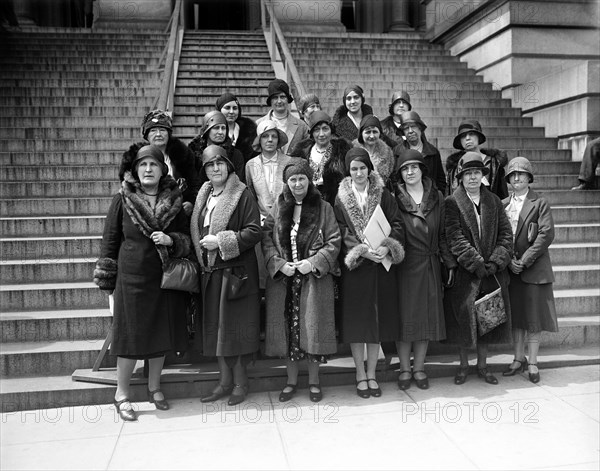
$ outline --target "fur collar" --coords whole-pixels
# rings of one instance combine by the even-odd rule
[[[236,174],[232,172],[227,179],[223,194],[219,199],[213,211],[211,222],[209,228],[209,234],[215,235],[220,232],[225,231],[233,213],[236,209],[239,201],[246,187],[239,179]],[[201,238],[201,231],[200,226],[203,222],[201,219],[201,213],[205,206],[209,197],[212,187],[211,182],[205,182],[198,193],[192,214],[190,224],[191,235],[199,262],[203,264],[203,256],[204,249],[198,245]],[[214,265],[216,258],[217,250],[208,251],[208,262],[209,266]]]
[[[370,156],[372,162],[375,169],[380,175],[384,181],[388,180],[394,169],[395,160],[392,149],[381,139],[376,142],[374,152]],[[351,142],[354,147],[366,149],[364,145],[358,142],[358,138]]]
[[[303,259],[307,257],[308,251],[313,234],[318,230],[321,213],[321,196],[317,189],[311,184],[303,201],[299,227],[296,241],[299,259]],[[286,184],[278,198],[277,202],[279,213],[279,222],[277,226],[277,231],[283,254],[286,260],[291,261],[292,257],[290,234],[293,223],[293,215],[295,204],[295,199]]]
[[[465,189],[461,184],[451,196],[454,197],[460,211],[463,214],[477,250],[486,260],[488,260],[494,248],[493,240],[495,240],[498,229],[498,223],[496,209],[496,204],[494,200],[496,196],[492,193],[482,183],[480,196],[481,220],[482,234],[480,235],[474,206]]]
[[[367,211],[365,215],[359,205],[352,189],[352,182],[351,177],[346,177],[340,184],[337,196],[339,200],[343,205],[353,225],[358,238],[361,242],[364,241],[364,230],[377,206],[381,201],[384,186],[381,177],[375,172],[371,172],[368,178],[369,184],[367,192]]]
[[[141,185],[139,181],[135,180],[131,172],[127,171],[125,173],[120,192],[122,196],[124,206],[133,223],[145,236],[150,237],[151,233],[157,231],[164,231],[174,219],[181,210],[183,201],[181,192],[175,180],[169,175],[165,176],[160,180],[156,203],[154,211],[141,195]],[[161,258],[164,263],[168,257],[166,246],[158,245],[157,249]]]
[[[340,105],[336,110],[332,119],[332,122],[337,122],[343,119],[350,119],[347,115],[348,111],[345,105]],[[371,106],[367,104],[363,103],[361,109],[363,117],[369,115],[373,115],[373,110]]]

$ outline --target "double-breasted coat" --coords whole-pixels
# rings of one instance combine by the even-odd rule
[[[509,287],[513,327],[535,332],[546,331],[554,332],[558,330],[557,319],[552,284],[555,280],[549,253],[549,247],[554,239],[554,225],[549,203],[533,190],[529,189],[520,212],[514,238],[514,258],[523,262],[525,269],[519,274],[514,274],[509,270],[511,283]],[[510,202],[510,197],[502,201],[505,208]]]
[[[199,245],[203,235],[204,218],[203,213],[212,189],[210,182],[206,182],[199,191],[190,222],[191,238],[202,269],[201,286],[203,309],[202,332],[202,347],[204,356],[216,356],[231,357],[253,353],[258,350],[260,333],[259,316],[259,296],[258,267],[254,246],[261,241],[260,218],[257,203],[247,188],[239,179],[235,173],[230,173],[225,188],[212,212],[208,233],[217,236],[218,249],[208,251]],[[234,277],[245,280],[238,294],[233,294]]]
[[[353,192],[351,177],[347,177],[341,182],[334,209],[343,240],[341,255],[343,261],[340,288],[341,301],[339,330],[343,343],[378,343],[382,341],[395,341],[399,339],[400,325],[398,306],[396,265],[403,260],[405,253],[401,242],[404,235],[399,212],[396,203],[376,172],[370,172],[366,212],[361,209]],[[389,248],[389,255],[393,264],[388,272],[383,265],[362,257],[369,249],[364,237],[364,231],[373,213],[379,204],[392,229],[390,234],[381,244]]]
[[[447,244],[457,266],[454,286],[445,291],[444,304],[446,327],[446,340],[450,343],[457,344],[462,347],[471,347],[479,343],[511,343],[510,301],[508,291],[509,276],[505,270],[513,254],[513,244],[511,227],[500,199],[481,184],[480,204],[481,218],[481,234],[478,227],[475,208],[464,187],[460,185],[451,196],[446,197],[445,218]],[[490,276],[485,267],[485,262],[493,262],[497,267],[496,276],[501,287],[503,299],[509,320],[483,336],[478,337],[474,303],[478,295],[482,281]]]
[[[441,259],[447,267],[455,265],[447,246],[445,232],[445,205],[442,193],[434,187],[431,178],[424,176],[422,180],[424,189],[421,205],[418,208],[407,192],[404,182],[396,187],[396,199],[405,232],[405,247],[406,255],[403,262],[398,267],[398,290],[400,301],[401,334],[400,340],[409,342],[423,340],[444,340],[446,333],[443,306],[443,287],[441,275]]]
[[[302,280],[299,317],[300,321],[300,348],[310,355],[325,355],[335,353],[337,348],[335,332],[333,275],[340,275],[338,257],[341,244],[341,235],[331,205],[321,199],[321,196],[311,183],[303,201],[298,232],[296,240],[299,260],[307,259],[317,271],[305,275]],[[292,254],[290,234],[293,223],[293,215],[295,199],[286,185],[265,222],[263,228],[262,246],[269,275],[266,286],[266,329],[265,350],[267,355],[283,357],[288,355],[289,331],[286,318],[288,284],[291,278],[284,275],[280,270],[286,263],[292,261]]]

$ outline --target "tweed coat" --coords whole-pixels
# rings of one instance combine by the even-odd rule
[[[287,119],[287,125],[286,134],[288,138],[288,143],[280,148],[285,153],[294,147],[303,140],[309,137],[309,129],[306,123],[302,120],[294,116],[290,113]],[[260,124],[263,120],[272,120],[276,122],[278,121],[273,119],[272,114],[272,109],[266,115],[257,119],[256,124]]]
[[[260,330],[259,319],[259,301],[258,266],[254,247],[261,239],[260,217],[257,204],[254,198],[235,173],[230,173],[222,194],[213,210],[208,233],[217,236],[218,249],[208,251],[199,245],[203,235],[203,210],[208,200],[212,186],[209,182],[205,183],[198,194],[190,222],[191,238],[202,269],[201,286],[203,309],[202,349],[205,356],[221,356],[228,357],[252,353],[258,351]],[[246,277],[243,294],[232,299],[229,294],[234,275],[240,278]]]
[[[508,162],[508,158],[506,152],[496,149],[481,148],[481,153],[491,157],[491,174],[487,176],[490,184],[489,189],[492,193],[496,194],[501,200],[508,196],[508,187],[505,178],[505,172],[504,168]],[[459,183],[456,178],[458,162],[466,151],[463,150],[449,155],[446,161],[446,173],[447,182],[446,189],[447,195],[451,195],[456,188],[458,187]]]
[[[163,270],[163,265],[169,256],[182,257],[189,255],[191,248],[187,218],[182,210],[182,196],[175,180],[168,175],[161,178],[154,211],[140,195],[140,184],[128,170],[124,175],[120,192],[113,198],[105,223],[101,247],[101,253],[94,272],[94,281],[102,289],[110,291],[114,290],[113,335],[110,352],[115,355],[145,358],[169,351],[185,351],[187,347],[187,323],[186,318],[187,292],[160,289]],[[174,244],[169,247],[154,244],[150,237],[153,231],[162,231],[172,238]]]
[[[445,326],[443,306],[443,290],[440,260],[449,268],[456,265],[448,249],[445,231],[445,206],[442,193],[434,187],[432,180],[425,175],[422,180],[424,192],[419,211],[407,191],[404,183],[396,187],[396,200],[405,230],[405,245],[406,255],[404,261],[398,267],[398,290],[400,298],[401,333],[400,341],[441,340],[445,338]]]
[[[382,341],[394,341],[399,339],[400,321],[398,306],[396,266],[404,259],[405,253],[402,243],[404,232],[397,205],[392,195],[384,188],[382,180],[376,172],[371,172],[369,176],[369,186],[367,192],[367,210],[364,214],[353,192],[351,177],[347,177],[341,182],[334,209],[343,240],[341,255],[344,260],[341,279],[340,335],[343,343],[378,343]],[[364,231],[373,213],[379,204],[392,228],[390,235],[382,242],[390,250],[389,254],[393,264],[389,272],[381,265],[361,256],[370,249],[364,240]]]
[[[332,148],[330,157],[323,167],[323,184],[316,186],[325,201],[329,202],[333,207],[340,182],[343,180],[346,174],[345,161],[345,155],[353,146],[343,138],[333,138],[331,141]],[[315,144],[315,141],[309,138],[298,143],[289,153],[290,157],[300,157],[309,160],[312,148]]]
[[[358,138],[359,129],[348,116],[348,109],[343,105],[342,105],[337,108],[332,119],[332,123],[335,127],[336,133],[339,137],[343,138],[350,142]],[[373,110],[371,106],[364,103],[361,108],[363,117],[369,115],[373,115]]]
[[[321,196],[311,183],[303,202],[299,229],[297,237],[298,260],[307,259],[317,271],[303,276],[301,289],[300,306],[300,348],[309,354],[320,355],[332,354],[336,352],[337,346],[335,335],[333,275],[340,275],[338,260],[341,243],[341,235],[331,205],[321,199]],[[292,261],[290,232],[293,225],[293,215],[295,199],[286,185],[265,222],[263,228],[262,246],[268,273],[265,297],[266,301],[266,332],[265,347],[267,355],[285,357],[289,354],[289,332],[286,319],[288,284],[291,279],[279,271],[288,261]]]
[[[483,185],[481,185],[480,205],[482,234],[479,233],[474,206],[462,184],[446,199],[446,236],[448,247],[457,265],[456,276],[454,286],[446,290],[444,300],[447,342],[466,347],[473,347],[477,342],[486,343],[509,343],[511,339],[510,304],[508,290],[509,276],[505,269],[511,260],[513,250],[512,231],[501,201]],[[482,337],[478,338],[474,306],[483,279],[487,280],[490,274],[483,265],[487,262],[493,262],[497,267],[496,276],[502,289],[502,295],[509,320]]]

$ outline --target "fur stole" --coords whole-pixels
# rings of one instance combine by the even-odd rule
[[[388,181],[393,172],[395,165],[395,160],[392,149],[382,140],[380,139],[376,142],[373,154],[369,153],[372,162],[375,169],[383,179],[384,183]],[[362,148],[367,150],[365,146],[359,143],[356,138],[352,143],[354,147]]]
[[[347,115],[348,111],[346,107],[343,105],[336,109],[332,121],[337,135],[351,141],[357,138],[359,130],[354,124],[354,123]],[[363,117],[374,113],[371,106],[364,103],[361,108]]]
[[[307,257],[308,252],[312,238],[312,234],[319,229],[319,224],[321,213],[321,195],[312,184],[308,187],[308,192],[303,201],[298,232],[296,242],[299,260]],[[288,261],[292,261],[292,251],[290,235],[293,224],[293,214],[296,201],[287,184],[278,198],[277,202],[279,213],[279,220],[276,224],[276,228],[281,246],[283,258]]]
[[[181,192],[175,180],[169,175],[162,177],[159,183],[158,193],[154,211],[140,195],[141,189],[141,184],[133,176],[130,171],[125,172],[120,192],[122,196],[123,205],[133,223],[145,236],[149,237],[154,231],[164,231],[175,218],[181,210],[183,201]],[[168,257],[168,251],[166,246],[158,245],[156,247],[163,263],[164,264]]]
[[[225,261],[238,257],[240,253],[235,231],[227,229],[231,217],[236,209],[242,195],[246,189],[246,185],[241,182],[235,173],[231,173],[228,178],[222,195],[219,199],[213,211],[209,228],[209,234],[217,235],[219,256]],[[190,223],[191,236],[199,262],[206,268],[203,257],[204,249],[199,244],[201,237],[201,226],[203,222],[201,214],[209,198],[212,187],[211,182],[205,182],[198,193]],[[215,264],[217,254],[217,250],[210,250],[207,254],[209,268]]]
[[[349,250],[345,257],[344,262],[349,270],[353,270],[361,264],[363,260],[362,254],[368,251],[369,247],[365,242],[364,231],[371,217],[377,206],[382,204],[382,198],[384,190],[383,182],[377,172],[371,172],[369,176],[369,186],[367,192],[367,210],[365,215],[360,207],[352,188],[352,182],[351,177],[346,177],[340,184],[337,196],[337,199],[343,206],[353,227],[354,233],[357,239],[360,243]],[[394,264],[400,263],[404,258],[404,249],[400,243],[391,237],[387,237],[382,244],[390,249],[389,255]]]

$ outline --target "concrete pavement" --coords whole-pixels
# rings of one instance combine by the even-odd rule
[[[430,390],[422,391],[414,386],[402,393],[393,382],[380,382],[383,393],[381,398],[360,399],[351,385],[324,388],[324,398],[320,404],[310,403],[306,389],[300,389],[292,401],[282,404],[277,401],[278,391],[250,393],[246,402],[236,407],[228,407],[225,400],[212,404],[201,404],[197,397],[171,400],[171,411],[157,411],[147,402],[135,403],[140,412],[137,423],[122,423],[110,405],[97,405],[1,413],[1,469],[103,469],[261,469],[599,469],[600,417],[600,367],[596,365],[541,369],[541,383],[534,385],[528,381],[526,373],[508,378],[499,377],[500,385],[492,386],[471,375],[464,385],[456,387],[448,377],[432,378]]]

